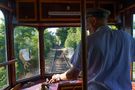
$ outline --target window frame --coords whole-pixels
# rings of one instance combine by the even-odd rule
[[[41,68],[40,63],[41,65],[40,61],[41,63],[40,59],[40,55],[39,50],[40,52],[39,47],[39,41],[40,43],[39,35],[39,31],[37,27],[31,26],[27,25],[29,26],[25,25],[17,25],[13,28],[13,32],[15,35],[15,28],[21,26],[34,28],[35,30],[36,32],[37,30],[38,36],[37,35],[38,43],[37,42],[38,46],[37,44],[38,49],[37,53],[38,51],[38,63],[39,61],[38,66],[39,71],[38,69],[39,72],[38,75],[35,75],[31,77],[27,78],[20,79],[16,79],[16,76],[14,77],[17,83],[21,83],[33,81],[38,79],[41,75],[41,70],[40,66]],[[15,68],[15,76],[16,74],[16,66]],[[15,42],[13,46],[14,47],[15,46]],[[15,53],[15,47],[14,49],[14,53]],[[14,35],[13,38],[15,41]],[[14,55],[14,56],[15,56],[16,55]]]

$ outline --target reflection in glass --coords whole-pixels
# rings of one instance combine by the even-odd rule
[[[38,33],[36,29],[32,27],[28,27],[21,26],[17,27],[16,27],[14,31],[15,51],[15,55],[17,59],[16,66],[16,76],[17,80],[29,78],[34,76],[39,75],[39,61],[38,57],[39,59],[38,54],[39,54],[38,51]]]
[[[76,49],[77,44],[79,44],[81,37],[81,32],[79,27],[62,27],[60,28],[49,28],[45,30],[44,35],[45,53],[45,72],[48,73],[60,73],[64,72],[71,67],[71,65],[70,61],[75,49]]]

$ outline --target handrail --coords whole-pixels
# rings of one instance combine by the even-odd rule
[[[11,60],[6,62],[0,63],[0,67],[2,67],[10,64],[15,63],[16,60],[14,59]]]

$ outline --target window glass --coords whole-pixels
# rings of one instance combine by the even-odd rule
[[[6,47],[6,35],[5,30],[6,32],[5,27],[5,19],[2,11],[0,9],[0,63],[3,63],[7,61],[6,52],[7,54]],[[7,66],[2,66],[4,67],[0,67],[0,89],[1,89],[9,85],[8,82],[8,71]]]
[[[117,25],[107,25],[113,30],[117,30],[119,29],[115,26]]]
[[[9,85],[8,82],[8,71],[6,66],[4,67],[0,67],[0,90],[4,88]]]
[[[133,14],[133,36],[135,39],[135,14]],[[133,70],[132,75],[132,79],[135,80],[135,62],[133,62],[132,72]]]
[[[133,36],[135,39],[135,14],[133,14]]]
[[[45,42],[44,40],[45,48],[44,47],[45,51],[45,72],[48,73],[60,73],[64,72],[71,67],[71,58],[74,53],[74,51],[79,43],[81,38],[81,32],[79,27],[60,27],[58,28],[47,28],[44,32],[44,38]]]
[[[39,57],[38,53],[39,55],[38,48],[38,33],[36,29],[32,27],[19,26],[15,28],[14,33],[14,41],[15,47],[14,45],[15,49],[15,55],[17,60],[16,64],[15,68],[16,66],[16,78],[17,80],[29,78],[34,76],[39,75]]]

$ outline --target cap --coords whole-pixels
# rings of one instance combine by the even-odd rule
[[[87,9],[86,16],[87,18],[91,16],[93,16],[99,18],[106,18],[112,13],[110,11],[102,8],[89,8],[91,9]]]

